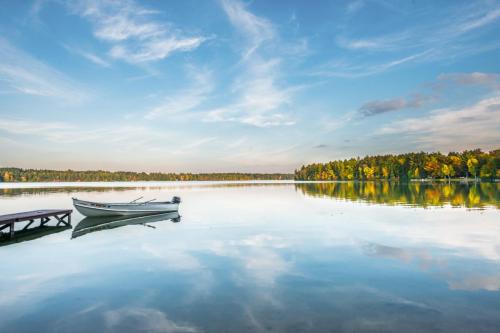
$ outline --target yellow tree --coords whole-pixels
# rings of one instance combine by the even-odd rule
[[[383,166],[382,169],[382,175],[384,179],[388,179],[389,177],[389,169],[385,166]]]
[[[431,158],[430,160],[426,162],[424,166],[424,170],[433,177],[436,178],[440,175],[439,174],[440,168],[439,163],[436,158]]]
[[[416,167],[414,171],[414,175],[413,173],[414,178],[420,178],[420,171],[418,167]]]
[[[11,173],[7,171],[5,171],[2,177],[4,182],[9,182],[13,180],[12,178],[13,178]]]
[[[473,157],[472,157],[467,160],[467,166],[469,173],[473,174],[475,179],[476,182],[477,180],[477,167],[479,163],[477,159]]]
[[[365,165],[363,169],[363,172],[366,178],[366,179],[370,180],[373,179],[374,174],[375,170],[375,168]]]
[[[445,177],[445,178],[448,177],[448,181],[450,184],[451,178],[451,176],[454,176],[455,174],[454,170],[452,165],[443,164],[441,169],[442,173]]]

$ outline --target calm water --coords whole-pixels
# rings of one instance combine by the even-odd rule
[[[12,242],[0,242],[1,282],[0,287],[0,332],[364,332],[500,332],[500,184],[452,185],[415,184],[402,186],[388,183],[258,184],[187,184],[177,183],[103,188],[84,187],[0,189],[0,214],[42,208],[71,208],[71,197],[104,201],[129,201],[138,197],[168,199],[174,194],[183,197],[179,219],[174,216],[124,221],[89,221],[77,213],[73,214],[73,228],[46,228]]]

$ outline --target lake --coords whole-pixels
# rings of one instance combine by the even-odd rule
[[[75,211],[72,217],[72,228],[46,227],[14,240],[3,239],[0,243],[1,282],[0,289],[0,332],[350,332],[500,332],[500,184],[418,183],[403,185],[392,183],[295,183],[291,182],[159,183],[113,184],[71,184],[67,186],[2,184],[0,191],[0,214],[45,208],[71,208],[71,197],[100,201],[130,201],[138,197],[168,199],[175,195],[181,195],[180,218],[152,218],[123,220],[89,221]]]

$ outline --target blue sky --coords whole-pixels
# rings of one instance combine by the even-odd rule
[[[290,172],[304,163],[373,154],[419,151],[452,151],[479,147],[487,150],[500,148],[500,3],[496,1],[398,1],[376,0],[334,1],[240,1],[236,0],[178,1],[63,1],[12,1],[2,0],[0,17],[0,165],[38,168],[155,171],[217,171]]]

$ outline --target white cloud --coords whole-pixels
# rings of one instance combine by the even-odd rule
[[[333,76],[354,78],[377,74],[391,69],[404,63],[436,61],[444,59],[450,59],[451,54],[454,58],[468,56],[498,48],[500,44],[494,39],[483,40],[479,39],[487,32],[487,28],[493,26],[500,16],[500,8],[495,4],[483,4],[479,6],[474,4],[469,4],[462,6],[456,6],[451,9],[444,7],[444,12],[433,13],[442,17],[438,20],[428,20],[418,15],[424,15],[425,11],[411,13],[415,16],[408,17],[409,21],[422,22],[414,26],[410,26],[401,32],[394,33],[392,29],[389,33],[373,36],[372,30],[365,31],[364,35],[357,32],[357,36],[349,36],[348,29],[344,29],[336,39],[337,45],[345,50],[352,51],[352,56],[347,56],[321,66],[314,72],[318,75]],[[398,60],[389,60],[395,52],[411,54]]]
[[[85,58],[94,63],[101,66],[105,67],[109,67],[110,65],[109,63],[100,57],[92,53],[86,52],[81,52],[80,54]]]
[[[115,58],[124,60],[133,63],[138,63],[163,59],[167,57],[172,53],[178,51],[190,51],[195,49],[201,45],[206,39],[201,37],[197,37],[180,39],[176,37],[168,37],[170,38],[156,39],[143,43],[139,48],[122,45],[117,45],[111,48],[110,55]]]
[[[355,63],[348,60],[335,61],[324,64],[318,69],[311,72],[311,74],[317,76],[335,77],[352,78],[356,78],[369,76],[382,73],[388,70],[401,65],[425,58],[433,52],[433,50],[425,50],[425,51],[413,54],[400,58],[381,63],[364,63],[359,61]]]
[[[4,84],[9,88],[20,93],[37,96],[53,98],[68,103],[79,103],[88,98],[87,93],[82,90],[75,82],[62,73],[49,66],[18,49],[5,40],[0,37],[0,85]]]
[[[396,33],[383,36],[380,36],[373,38],[349,39],[341,36],[336,39],[337,44],[342,47],[351,50],[382,50],[386,51],[393,50],[396,45],[400,48],[401,43],[405,43],[408,39],[410,37],[407,31],[404,32]]]
[[[13,135],[31,136],[54,143],[65,144],[100,142],[102,148],[106,145],[114,145],[119,146],[121,150],[125,148],[130,149],[143,146],[151,149],[164,146],[163,142],[171,138],[170,134],[161,132],[154,131],[149,128],[138,125],[126,125],[120,124],[87,128],[82,128],[76,125],[63,122],[37,121],[30,121],[15,119],[2,118],[0,121],[0,130]],[[120,144],[124,142],[128,145]]]
[[[111,57],[129,62],[133,64],[164,59],[174,52],[184,52],[193,50],[200,46],[208,38],[201,36],[193,36],[187,37],[177,29],[172,28],[170,24],[152,19],[151,16],[158,13],[140,6],[132,1],[119,1],[102,0],[98,1],[84,1],[72,6],[75,12],[94,23],[94,34],[96,38],[109,42],[112,46],[109,53]]]
[[[286,114],[283,108],[291,103],[291,94],[294,89],[286,89],[278,88],[275,82],[275,77],[278,75],[277,70],[278,63],[273,61],[263,64],[249,64],[250,72],[243,74],[233,88],[238,100],[226,107],[214,109],[208,112],[205,118],[206,121],[211,122],[225,121],[236,122],[260,127],[283,126],[293,125],[295,122],[291,117]]]
[[[185,149],[190,149],[198,147],[205,144],[213,141],[217,139],[214,137],[206,137],[208,138],[203,138],[199,140],[192,142],[188,144],[183,147]]]
[[[50,135],[48,134],[54,131],[58,132],[63,131],[68,131],[74,128],[70,125],[65,123],[59,122],[33,122],[21,120],[17,120],[1,118],[0,123],[0,130],[2,130],[14,134],[42,135]]]
[[[247,46],[245,50],[244,57],[245,58],[249,57],[264,41],[273,39],[275,36],[275,32],[271,22],[263,18],[256,16],[245,8],[245,4],[237,0],[220,0],[221,4],[224,10],[234,27],[242,33],[247,39]]]
[[[110,63],[99,56],[93,53],[86,51],[82,50],[78,48],[66,45],[64,45],[65,49],[72,53],[79,55],[88,60],[100,66],[105,67],[110,67]]]
[[[426,116],[419,118],[411,118],[393,122],[379,130],[379,134],[385,135],[390,134],[406,135],[408,137],[421,148],[436,150],[437,149],[451,151],[477,147],[483,147],[486,149],[492,149],[497,148],[500,143],[500,97],[496,96],[481,100],[473,105],[461,108],[453,109],[440,109],[432,111]]]
[[[497,20],[500,16],[500,8],[472,15],[462,22],[457,26],[455,26],[457,33],[465,33],[483,27],[492,23]]]
[[[268,142],[261,145],[254,144],[250,145],[244,149],[239,149],[237,153],[230,155],[224,157],[224,160],[231,164],[243,165],[248,167],[251,169],[261,168],[264,170],[274,167],[279,167],[280,170],[292,169],[297,163],[291,162],[300,158],[297,154],[298,145],[287,146],[286,148],[270,146]]]
[[[192,86],[189,88],[169,96],[165,97],[163,102],[149,110],[145,116],[146,119],[154,119],[166,115],[171,115],[190,111],[199,106],[208,99],[214,88],[212,72],[207,70],[201,70],[191,67],[188,69],[193,80]]]
[[[282,59],[278,57],[265,57],[260,53],[264,41],[278,43],[278,39],[273,25],[266,19],[259,17],[248,11],[245,5],[240,1],[222,0],[221,4],[230,21],[235,28],[244,38],[244,50],[241,61],[242,70],[235,81],[231,90],[234,96],[234,101],[223,107],[217,107],[206,112],[205,121],[210,122],[237,122],[258,127],[285,126],[293,125],[295,121],[289,116],[286,107],[291,105],[292,92],[297,88],[284,88],[277,83],[281,75],[281,67]]]
[[[500,17],[500,9],[486,6],[478,8],[458,8],[455,12],[436,23],[426,24],[422,24],[397,33],[391,33],[374,37],[358,38],[348,38],[340,35],[337,39],[337,44],[342,47],[347,49],[356,50],[367,49],[365,50],[387,52],[396,50],[413,49],[420,47],[428,49],[435,48],[443,48],[464,35],[492,24]]]
[[[346,8],[347,12],[351,14],[355,13],[359,11],[364,7],[365,3],[363,0],[357,0],[353,1],[350,1]]]

